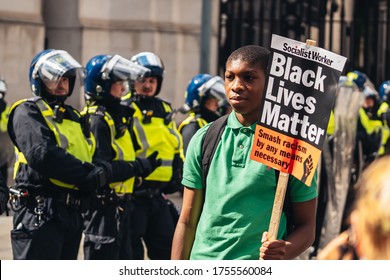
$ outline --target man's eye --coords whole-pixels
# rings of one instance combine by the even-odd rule
[[[229,81],[231,81],[233,78],[233,76],[229,75],[225,75],[225,79]]]
[[[252,76],[247,75],[249,76],[244,76],[244,80],[249,81],[250,81],[254,80],[254,77]]]

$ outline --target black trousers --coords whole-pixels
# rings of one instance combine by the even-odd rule
[[[116,200],[108,203],[97,205],[98,201],[91,208],[91,210],[83,215],[85,228],[84,232],[85,236],[84,241],[84,258],[87,260],[128,260],[133,258],[131,243],[130,215],[133,208],[132,200],[125,199],[121,200]]]
[[[77,259],[82,233],[82,220],[80,208],[76,206],[69,206],[64,203],[50,197],[44,198],[41,206],[37,211],[37,205],[34,199],[29,199],[21,208],[14,212],[13,223],[13,228],[11,231],[11,237],[13,256],[15,260],[27,259],[34,260],[75,260]],[[40,215],[36,214],[42,212]]]
[[[132,239],[132,244],[134,259],[139,260],[144,260],[144,248],[142,243],[142,239],[146,246],[149,259],[154,260],[170,260],[173,235],[176,225],[166,200],[161,193],[151,196],[134,196],[134,208],[131,219]]]
[[[7,184],[8,180],[8,165],[7,163],[1,166],[0,167],[0,171],[4,179],[5,184]]]

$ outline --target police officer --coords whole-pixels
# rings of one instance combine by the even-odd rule
[[[362,107],[359,111],[359,118],[357,132],[358,141],[361,141],[363,150],[364,162],[364,168],[367,166],[379,156],[379,151],[381,146],[382,140],[383,128],[383,124],[377,113],[379,106],[379,99],[378,94],[375,89],[369,86],[364,86],[363,91],[365,98]]]
[[[87,106],[83,113],[90,116],[91,130],[95,137],[97,146],[94,157],[101,158],[110,163],[112,167],[112,175],[109,184],[99,191],[90,208],[84,215],[85,223],[84,255],[86,259],[132,259],[132,254],[130,238],[130,213],[132,208],[131,195],[133,191],[135,176],[145,177],[161,164],[161,160],[156,160],[157,152],[153,153],[147,158],[136,158],[129,127],[134,110],[121,104],[122,93],[126,93],[127,80],[134,80],[149,71],[147,68],[137,65],[118,55],[97,55],[89,60],[86,66],[87,73],[84,86]]]
[[[2,131],[6,131],[7,117],[8,119],[7,115],[9,112],[9,105],[8,107],[6,100],[5,102],[5,97],[7,90],[7,84],[4,78],[0,76],[0,121],[1,119],[0,126],[0,130]]]
[[[359,146],[361,146],[363,157],[362,169],[363,169],[378,157],[382,139],[382,123],[377,114],[379,107],[379,95],[369,79],[365,74],[359,71],[355,71],[347,73],[347,78],[355,83],[364,96],[363,104],[359,111],[359,115],[357,131],[357,148],[355,149],[355,153],[359,153]],[[360,156],[355,155],[355,159]]]
[[[7,203],[9,198],[8,189],[4,179],[1,173],[0,174],[0,215],[5,212],[7,213],[8,209],[7,208]]]
[[[8,170],[14,159],[14,152],[13,145],[9,138],[7,131],[7,125],[10,108],[5,99],[6,94],[8,90],[8,87],[5,79],[0,76],[0,144],[1,142],[0,149],[0,171],[6,184],[8,181]]]
[[[13,227],[11,234],[12,247],[14,259],[77,259],[82,232],[82,221],[81,210],[83,199],[90,196],[98,188],[105,185],[110,176],[110,168],[102,160],[98,166],[91,163],[94,149],[93,138],[87,138],[92,135],[82,127],[83,121],[78,111],[65,103],[66,99],[75,91],[84,69],[68,52],[61,50],[48,49],[37,54],[31,62],[29,74],[31,89],[34,97],[16,102],[11,108],[8,125],[8,133],[17,150],[17,157],[14,169],[15,179],[13,207],[14,212]]]
[[[134,132],[140,147],[137,151],[137,157],[147,157],[157,149],[162,160],[162,165],[142,181],[134,188],[134,211],[132,217],[132,243],[135,259],[144,259],[143,239],[147,248],[149,258],[155,260],[169,260],[170,256],[172,241],[178,215],[171,215],[175,212],[174,206],[165,199],[164,193],[174,192],[180,190],[183,161],[184,157],[181,136],[177,129],[175,122],[172,118],[174,114],[170,104],[158,97],[162,86],[164,74],[164,64],[156,54],[149,52],[141,52],[131,58],[131,61],[150,69],[150,75],[136,81],[132,86],[133,96],[128,100],[133,100],[132,105],[135,109],[134,118]]]
[[[390,80],[386,80],[380,84],[378,92],[380,97],[381,103],[378,110],[377,114],[380,119],[382,120],[383,126],[383,131],[381,145],[379,152],[379,156],[383,156],[384,155],[389,154],[390,150],[390,112],[389,108],[390,96]]]
[[[183,138],[184,151],[186,151],[190,140],[197,130],[210,122],[214,121],[224,114],[226,113],[226,108],[230,107],[225,95],[224,82],[222,78],[218,76],[212,76],[208,74],[198,74],[189,81],[185,94],[185,103],[179,110],[184,114],[189,113],[189,116],[179,125],[178,129]]]

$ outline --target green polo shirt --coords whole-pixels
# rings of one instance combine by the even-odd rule
[[[230,260],[237,259],[258,259],[262,233],[268,230],[276,189],[276,178],[274,169],[250,159],[250,155],[256,124],[246,127],[239,123],[233,111],[229,116],[226,128],[215,152],[209,171],[207,179],[206,197],[201,216],[197,227],[196,234],[190,257],[192,259],[226,259]],[[202,188],[201,146],[204,135],[210,125],[210,123],[199,130],[192,138],[188,147],[184,168],[182,184],[190,188]],[[303,202],[317,197],[316,175],[310,188],[295,178],[291,179],[291,201],[296,202]],[[286,219],[282,213],[278,235],[279,239],[286,233]]]

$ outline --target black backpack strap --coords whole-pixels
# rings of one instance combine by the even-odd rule
[[[216,149],[223,133],[227,123],[228,115],[224,115],[213,122],[208,129],[205,134],[202,143],[202,178],[203,188],[206,189],[206,180],[211,162],[214,155]]]

